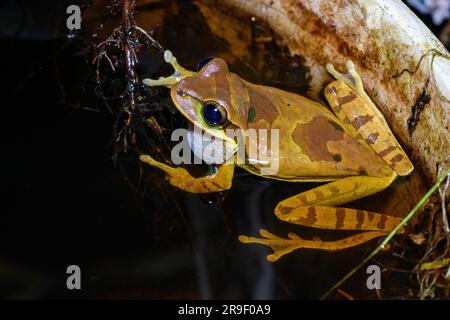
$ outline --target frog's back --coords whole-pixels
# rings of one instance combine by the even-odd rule
[[[271,145],[270,136],[267,146],[272,156],[278,156],[278,173],[271,178],[296,181],[321,181],[338,179],[342,177],[358,175],[381,176],[392,174],[392,170],[375,153],[370,147],[345,124],[341,123],[328,108],[317,102],[302,96],[271,87],[255,85],[246,83],[248,89],[249,107],[249,114],[248,129],[279,129],[279,144],[278,153],[275,152],[277,148]],[[258,169],[255,165],[250,171],[257,171]],[[260,150],[264,150],[264,146],[259,146]]]

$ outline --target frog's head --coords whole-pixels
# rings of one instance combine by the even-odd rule
[[[174,103],[177,108],[190,122],[215,137],[225,141],[233,146],[233,150],[236,150],[237,146],[235,141],[227,136],[225,132],[225,128],[233,127],[245,130],[247,121],[247,115],[244,98],[246,96],[243,82],[240,78],[229,72],[227,64],[223,59],[215,58],[206,63],[198,72],[189,71],[180,66],[170,51],[166,51],[164,56],[166,61],[172,65],[175,71],[172,76],[158,80],[144,79],[143,83],[148,86],[165,86],[171,88],[171,96]]]

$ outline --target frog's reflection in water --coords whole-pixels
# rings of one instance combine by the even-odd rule
[[[195,264],[200,299],[226,298],[274,299],[275,286],[275,269],[273,264],[266,261],[267,250],[261,247],[250,250],[238,242],[237,237],[240,230],[250,230],[256,233],[263,225],[261,213],[265,204],[262,200],[272,185],[272,181],[262,180],[249,180],[245,179],[231,192],[241,195],[240,201],[226,201],[229,192],[204,195],[186,194],[186,210],[191,224],[195,255]],[[250,176],[247,172],[239,172],[235,178],[239,179],[241,175]],[[223,271],[227,275],[220,275]],[[232,272],[236,276],[231,276]]]

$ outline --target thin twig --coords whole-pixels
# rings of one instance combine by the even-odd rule
[[[135,24],[134,28],[139,31],[147,37],[153,47],[159,51],[162,55],[164,52],[164,48],[154,39],[146,31],[140,27],[136,25]]]
[[[127,86],[130,104],[132,109],[134,109],[136,102],[136,98],[137,78],[135,70],[135,61],[133,58],[134,52],[133,48],[129,45],[128,41],[124,41],[123,48],[125,53],[126,71],[127,69],[128,86]],[[131,14],[134,8],[135,2],[134,0],[122,0],[122,17],[123,33],[125,38],[128,39],[129,34],[131,31],[133,24]]]
[[[320,297],[321,300],[325,299],[334,291],[339,287],[357,271],[361,268],[368,262],[377,254],[386,247],[389,242],[402,227],[408,222],[425,203],[431,196],[440,186],[446,177],[450,175],[450,170],[444,175],[438,179],[436,183],[433,186],[418,203],[410,212],[391,232],[382,242],[382,243],[373,250],[371,254],[365,258],[362,262],[353,269],[334,285]]]

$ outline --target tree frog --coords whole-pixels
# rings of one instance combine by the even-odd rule
[[[397,176],[406,176],[414,169],[412,164],[392,133],[382,114],[364,91],[362,81],[351,61],[346,62],[347,73],[341,74],[330,63],[325,68],[335,80],[325,86],[324,93],[329,107],[306,97],[272,87],[250,83],[229,70],[226,62],[219,58],[212,59],[196,72],[190,71],[180,66],[171,52],[165,51],[165,62],[172,64],[175,71],[172,76],[156,80],[144,78],[143,83],[148,86],[164,86],[170,88],[171,97],[176,107],[191,123],[219,139],[230,140],[225,133],[225,128],[238,128],[244,131],[251,129],[279,129],[278,173],[262,177],[292,182],[312,181],[327,183],[279,202],[274,210],[275,215],[283,221],[309,227],[340,230],[361,230],[357,234],[335,241],[308,240],[291,233],[284,239],[263,229],[259,230],[262,238],[243,236],[238,237],[241,242],[262,244],[272,248],[273,253],[267,256],[268,261],[274,261],[296,249],[305,248],[324,250],[339,250],[358,245],[387,234],[400,222],[401,218],[368,211],[339,207],[346,203],[378,192],[389,186]],[[148,155],[141,155],[140,160],[164,171],[170,184],[187,192],[200,193],[216,192],[231,188],[235,162],[219,165],[215,173],[202,177],[196,178],[183,168],[170,166],[155,160]],[[237,165],[253,174],[260,175],[258,163],[246,163]]]

